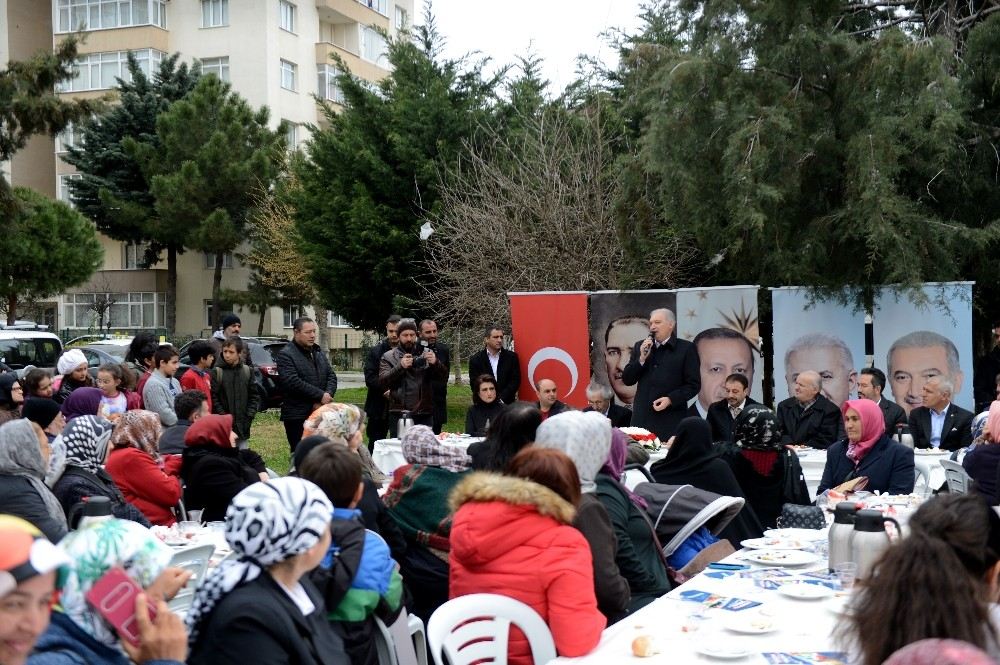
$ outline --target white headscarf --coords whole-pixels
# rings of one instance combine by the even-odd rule
[[[595,478],[608,457],[611,445],[612,429],[610,420],[599,412],[589,412],[569,411],[548,418],[538,427],[535,438],[535,445],[546,448],[557,449],[567,454],[575,463],[580,479],[582,493],[593,493],[596,489]]]

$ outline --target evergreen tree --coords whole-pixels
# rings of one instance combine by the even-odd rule
[[[82,178],[70,181],[71,196],[78,210],[95,222],[98,230],[112,239],[126,242],[147,243],[150,247],[143,261],[150,265],[156,262],[164,249],[167,257],[166,328],[172,331],[176,328],[177,253],[183,251],[185,240],[172,226],[160,222],[147,178],[136,160],[124,147],[125,138],[159,149],[159,139],[156,133],[156,117],[193,89],[200,76],[198,68],[190,69],[186,63],[178,65],[179,53],[165,58],[151,79],[144,74],[131,52],[128,57],[129,81],[120,80],[117,89],[119,103],[84,125],[81,144],[69,149],[63,160],[76,167]]]
[[[103,253],[92,224],[69,205],[51,199],[26,188],[15,187],[12,191],[17,201],[16,212],[0,237],[0,254],[4,259],[0,264],[0,297],[5,302],[8,324],[14,323],[18,301],[50,297],[86,281],[103,263]]]

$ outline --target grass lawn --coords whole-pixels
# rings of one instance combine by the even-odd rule
[[[269,468],[284,475],[290,467],[290,454],[283,426],[279,419],[279,412],[276,408],[260,413],[255,417],[250,440],[250,446],[263,457]],[[471,404],[471,391],[468,385],[455,386],[448,385],[448,420],[444,430],[460,432],[464,430],[466,412]],[[335,397],[336,401],[354,404],[363,408],[367,392],[367,388],[339,389]]]

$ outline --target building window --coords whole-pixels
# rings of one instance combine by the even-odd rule
[[[368,7],[369,8],[374,10],[385,16],[388,16],[388,0],[358,0],[359,3]]]
[[[212,309],[212,299],[204,300],[205,310],[205,324],[207,328],[212,329],[212,323],[211,319]],[[225,301],[220,301],[219,305],[220,317],[220,321],[221,323],[222,314],[229,312],[233,312],[234,310],[232,303]]]
[[[69,123],[64,130],[56,136],[55,147],[57,154],[67,153],[70,148],[80,146],[82,140],[83,128],[79,125],[73,123]]]
[[[292,328],[294,321],[304,315],[300,306],[287,306],[282,308],[283,314],[283,328]]]
[[[202,0],[202,28],[209,28],[229,26],[229,4],[228,0]]]
[[[58,200],[75,207],[71,194],[70,185],[69,186],[70,181],[82,179],[82,174],[68,174],[59,176],[59,183]]]
[[[148,243],[126,242],[122,244],[122,267],[126,270],[133,270],[146,269],[149,267],[145,262],[145,254],[149,246]]]
[[[98,323],[99,318],[94,306],[97,301],[107,298],[113,301],[105,317],[105,325],[109,325],[113,328],[151,328],[162,327],[165,320],[165,294],[150,292],[132,292],[109,294],[68,294],[64,296],[63,307],[63,326],[72,329],[93,329]]]
[[[285,0],[279,0],[279,27],[289,32],[295,33],[296,29],[296,6]]]
[[[213,74],[221,80],[226,82],[230,81],[230,74],[229,57],[204,58],[200,59],[202,74]]]
[[[345,100],[344,95],[337,82],[337,78],[340,71],[336,68],[327,64],[318,64],[318,95],[321,100],[331,101],[341,105],[345,104]]]
[[[205,262],[205,268],[214,270],[216,265],[216,255],[213,253],[204,252]],[[227,251],[223,256],[222,269],[229,269],[233,268],[233,254]]]
[[[165,0],[57,0],[56,8],[57,16],[56,32],[60,33],[73,32],[79,30],[94,30],[149,25],[166,28],[166,19]]]
[[[72,67],[74,74],[73,79],[59,83],[58,92],[75,92],[92,90],[111,89],[117,85],[117,77],[131,83],[131,76],[127,64],[128,51],[111,51],[113,52],[94,53],[82,56]],[[132,52],[141,71],[148,77],[154,68],[158,68],[164,54],[156,49],[140,49]]]
[[[394,26],[396,30],[404,30],[407,26],[407,13],[405,9],[397,5],[395,8]]]
[[[361,28],[361,57],[384,68],[388,66],[387,51],[387,44],[385,39],[379,32],[372,28],[366,26]]]
[[[282,88],[292,91],[296,91],[297,64],[282,59],[280,62],[280,84]]]
[[[286,137],[286,145],[289,150],[292,151],[296,150],[298,146],[298,125],[286,120],[287,124]]]
[[[352,328],[351,324],[342,316],[330,311],[327,314],[327,327]]]

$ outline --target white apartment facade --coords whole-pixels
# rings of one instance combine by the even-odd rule
[[[80,28],[87,37],[80,50],[76,77],[59,91],[74,98],[106,95],[115,85],[115,77],[125,75],[127,52],[133,52],[145,70],[154,69],[163,57],[178,51],[183,62],[200,61],[204,72],[212,72],[230,83],[253,107],[268,106],[273,127],[285,120],[293,125],[288,138],[295,146],[307,138],[306,124],[320,124],[322,116],[313,95],[338,103],[342,101],[329,55],[337,52],[354,74],[373,82],[388,74],[385,41],[374,27],[393,35],[412,20],[414,0],[0,0],[0,12],[15,6],[22,17],[33,17],[49,26],[47,47]],[[60,296],[45,313],[46,322],[57,328],[83,332],[96,327],[96,315],[89,304],[110,292],[117,302],[111,309],[111,330],[163,328],[166,277],[165,262],[144,269],[141,265],[143,248],[102,237],[106,261],[90,282]],[[177,334],[203,335],[208,332],[214,257],[187,251],[178,258]],[[66,201],[74,169],[57,157],[79,137],[70,129],[48,145],[49,194]],[[286,335],[297,312],[274,307],[258,315],[237,307],[246,335],[255,333],[262,315],[265,335]],[[361,344],[361,333],[353,330],[339,316],[330,316],[332,346],[355,348]],[[223,288],[238,290],[246,286],[251,272],[229,255],[223,265]],[[11,171],[15,184],[20,166],[15,158]],[[0,35],[0,56],[5,41]],[[14,25],[0,33],[14,32]]]

